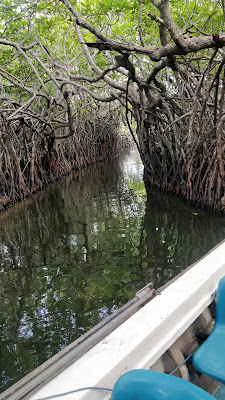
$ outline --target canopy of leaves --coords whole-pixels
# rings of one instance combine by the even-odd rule
[[[74,136],[72,109],[80,103],[80,91],[86,92],[92,99],[103,103],[117,101],[126,111],[126,123],[130,126],[128,115],[134,117],[137,125],[137,138],[132,131],[134,140],[138,147],[144,165],[151,182],[167,190],[182,194],[192,200],[205,203],[207,198],[220,210],[224,193],[224,186],[223,135],[221,143],[219,130],[223,129],[224,84],[221,82],[225,60],[222,48],[225,44],[224,23],[224,2],[213,0],[202,2],[195,0],[178,1],[172,0],[94,0],[80,1],[57,0],[49,2],[45,0],[32,1],[3,0],[0,6],[1,19],[0,26],[0,83],[1,91],[0,111],[16,132],[25,124],[38,134],[43,134],[54,139],[61,136],[55,131],[63,126],[67,135]],[[183,177],[184,181],[177,181],[177,174]],[[200,154],[199,158],[193,158],[193,154]],[[191,164],[197,160],[196,166]]]

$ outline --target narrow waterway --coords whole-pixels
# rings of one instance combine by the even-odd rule
[[[225,216],[217,215],[188,206],[183,200],[152,190],[146,193],[142,179],[143,169],[137,152],[134,148],[120,153],[119,157],[109,162],[101,163],[73,173],[26,201],[13,207],[0,215],[0,393],[77,338],[135,295],[136,291],[151,281],[158,288],[199,258],[215,245],[225,238]]]

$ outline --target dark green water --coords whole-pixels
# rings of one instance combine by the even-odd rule
[[[225,238],[225,217],[197,210],[179,199],[168,197],[159,192],[152,190],[146,195],[142,178],[142,166],[135,148],[120,153],[119,157],[110,162],[96,165],[72,174],[26,201],[0,214],[0,332],[1,339],[0,354],[0,391],[4,390],[85,332],[134,296],[136,291],[151,281],[158,288],[203,255],[216,244]]]

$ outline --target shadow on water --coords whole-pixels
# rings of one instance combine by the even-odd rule
[[[4,390],[89,329],[134,296],[135,292],[150,281],[158,288],[204,254],[225,237],[225,217],[216,215],[187,206],[182,200],[166,196],[159,192],[149,189],[147,195],[142,178],[142,165],[134,148],[120,153],[119,157],[107,163],[98,164],[72,174],[26,201],[1,214],[0,219],[0,333],[1,340],[0,355],[0,391]]]

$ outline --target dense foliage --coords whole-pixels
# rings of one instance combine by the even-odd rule
[[[206,3],[195,0],[178,1],[168,0],[125,0],[111,1],[107,0],[85,1],[20,1],[3,0],[1,4],[0,42],[2,49],[0,59],[2,132],[11,130],[14,143],[16,136],[24,137],[23,131],[28,129],[33,137],[42,137],[46,148],[46,141],[57,143],[65,136],[75,138],[74,109],[79,109],[81,92],[101,105],[112,102],[116,107],[123,107],[126,120],[140,153],[145,169],[145,180],[167,191],[173,192],[199,204],[218,210],[225,210],[224,135],[224,105],[225,83],[224,74],[225,54],[222,48],[225,44],[224,23],[224,1],[211,0]],[[11,185],[9,177],[3,173],[3,178]],[[0,171],[6,167],[1,159]],[[134,120],[136,125],[136,133],[132,128]],[[2,154],[6,152],[3,146],[9,147],[2,143]]]
[[[3,1],[0,6],[0,11],[2,18],[0,24],[0,43],[1,47],[0,62],[0,209],[26,197],[69,172],[74,168],[80,168],[90,163],[114,157],[120,149],[128,144],[129,140],[119,134],[119,120],[121,112],[121,105],[108,103],[101,107],[94,99],[90,99],[79,87],[68,90],[63,82],[72,74],[85,67],[79,59],[80,54],[78,50],[74,50],[72,46],[75,40],[75,48],[78,42],[74,34],[68,26],[68,18],[62,8],[53,3],[35,2]]]

